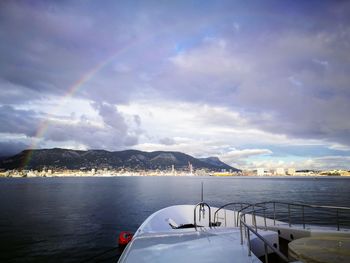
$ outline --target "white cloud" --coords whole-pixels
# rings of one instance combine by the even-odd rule
[[[350,170],[350,156],[322,156],[324,157],[306,158],[297,158],[294,160],[275,158],[259,160],[250,160],[244,164],[247,169],[254,169],[260,167],[267,169],[275,169],[280,167],[285,169],[292,168],[302,170],[306,169],[317,170],[326,170],[341,169]]]
[[[267,144],[271,147],[314,147],[322,149],[322,147],[334,148],[335,144],[320,140],[294,138],[284,134],[278,134],[258,129],[255,124],[256,119],[267,122],[272,118],[270,114],[266,113],[261,113],[260,118],[255,115],[243,114],[225,107],[214,107],[206,104],[190,103],[181,103],[177,104],[172,101],[166,101],[150,103],[138,101],[131,104],[119,106],[120,111],[124,114],[131,115],[138,113],[142,121],[141,127],[145,132],[140,137],[139,143],[133,147],[140,150],[153,151],[159,150],[174,151],[181,151],[199,157],[217,156],[229,164],[244,169],[252,169],[258,167],[274,168],[281,167],[295,167],[300,163],[299,169],[311,166],[306,162],[307,158],[298,156],[287,156],[281,157],[274,154],[272,150],[265,148]],[[171,138],[171,143],[164,143],[163,138]],[[250,148],[245,145],[254,145],[258,148]],[[259,145],[264,147],[259,149]]]
[[[232,160],[245,158],[258,155],[271,155],[273,152],[271,150],[267,149],[241,149],[243,150],[238,149],[234,149],[220,156],[224,159],[227,160]]]
[[[312,61],[315,63],[325,67],[328,67],[329,66],[329,62],[325,60],[313,59]]]
[[[245,5],[230,1],[220,7],[215,5],[209,18],[206,9],[199,6],[194,9],[177,1],[171,4],[142,3],[134,7],[136,12],[130,12],[130,5],[123,3],[96,5],[64,2],[52,4],[42,3],[36,6],[20,2],[9,2],[2,5],[0,31],[7,36],[1,43],[0,80],[0,105],[12,105],[17,112],[5,107],[0,114],[4,124],[0,132],[31,137],[46,116],[52,121],[45,138],[52,146],[56,137],[58,145],[88,146],[113,148],[133,145],[139,137],[138,149],[175,149],[197,155],[221,155],[236,149],[241,152],[240,165],[256,165],[251,161],[262,162],[263,155],[249,151],[284,146],[303,147],[310,144],[346,154],[350,146],[350,124],[348,116],[350,111],[349,66],[349,4],[337,3],[315,6],[306,13],[300,11],[305,5],[293,5],[292,10],[300,23],[291,24],[278,5],[268,4],[260,5],[255,15],[243,20],[241,14],[250,14]],[[271,162],[291,162],[270,152]],[[67,98],[67,91],[76,88],[75,98]],[[269,13],[282,12],[281,16],[268,19]],[[3,114],[15,114],[12,120]],[[305,28],[305,21],[313,26]],[[92,108],[91,103],[102,106]],[[179,50],[173,50],[176,43]],[[304,159],[314,158],[304,155]]]
[[[225,78],[231,78],[238,74],[242,74],[247,73],[250,69],[247,64],[242,58],[242,56],[234,56],[227,47],[227,43],[225,39],[209,38],[204,38],[201,46],[187,52],[182,52],[169,59],[176,66],[177,74],[186,74],[187,76],[190,74],[207,74],[201,76],[203,77],[207,75],[217,77],[221,76]]]
[[[163,138],[162,138],[158,141],[162,144],[167,145],[173,145],[177,142],[172,138],[165,137]]]
[[[343,169],[350,170],[350,156],[325,156],[321,157],[315,158],[309,160],[307,164],[304,166],[308,165],[309,168],[321,170],[336,169]]]
[[[331,144],[328,148],[333,150],[344,151],[350,151],[350,146],[345,145],[341,144]]]
[[[251,167],[246,165],[248,164],[248,159],[251,157],[255,157],[264,155],[272,155],[273,153],[271,150],[267,149],[235,149],[220,155],[219,156],[220,159],[230,165],[238,167],[242,169],[246,169]]]
[[[299,160],[298,162],[293,161],[279,160],[277,157],[276,159],[262,160],[257,160],[246,163],[246,167],[249,169],[263,168],[268,169],[275,170],[273,169],[282,168],[286,169],[291,168],[297,168],[296,165],[301,165],[299,166],[303,168],[301,169],[307,169],[308,165],[307,166],[302,166],[302,164]],[[303,162],[303,165],[306,163],[308,162]]]

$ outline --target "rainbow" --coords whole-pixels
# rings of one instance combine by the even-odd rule
[[[160,37],[164,34],[168,34],[169,30],[165,29],[159,32],[155,35],[150,35],[143,39],[138,39],[128,43],[123,47],[119,49],[113,53],[104,60],[97,64],[93,68],[83,75],[69,87],[66,93],[62,98],[61,101],[56,108],[57,110],[62,107],[66,100],[71,97],[87,82],[93,78],[98,72],[115,59],[122,54],[128,51],[136,45],[139,45],[153,39],[156,39],[156,37]],[[40,138],[42,138],[47,130],[50,124],[49,118],[50,120],[50,112],[47,117],[39,126],[32,140],[32,144],[28,148],[22,163],[22,170],[29,164],[33,154],[33,150],[37,148],[37,144]],[[182,26],[186,25],[186,21],[181,21],[175,26]],[[214,16],[209,19],[214,20],[215,18]]]
[[[40,124],[34,136],[33,136],[31,145],[28,148],[23,159],[21,167],[24,170],[29,164],[33,154],[33,150],[36,149],[40,138],[42,138],[48,129],[50,125],[50,116],[52,116],[54,112],[58,110],[63,106],[67,99],[73,97],[84,84],[91,80],[94,76],[106,66],[113,61],[119,56],[127,51],[136,44],[141,43],[138,41],[134,41],[114,52],[109,56],[105,59],[96,65],[72,84],[67,91],[62,97],[55,110],[48,114],[46,119]]]

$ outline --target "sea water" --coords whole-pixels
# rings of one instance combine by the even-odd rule
[[[199,202],[201,198],[201,183],[204,182],[204,200],[214,206],[219,206],[229,202],[260,202],[273,200],[339,206],[350,206],[350,178],[332,177],[305,178],[287,177],[280,178],[228,177],[112,177],[103,178],[90,177],[80,178],[74,177],[66,178],[0,178],[0,262],[115,262],[121,252],[117,247],[118,234],[122,231],[129,231],[134,232],[138,227],[151,213],[168,206],[182,204],[194,204]]]

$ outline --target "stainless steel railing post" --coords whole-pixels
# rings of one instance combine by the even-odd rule
[[[340,210],[336,209],[336,215],[337,227],[337,231],[341,230],[340,229],[339,220],[339,211]]]
[[[205,208],[203,207],[207,206],[209,211],[209,228],[213,227],[212,226],[211,217],[211,210],[210,206],[206,203],[205,202],[201,202],[197,204],[194,208],[194,226],[197,231],[196,216],[196,210],[198,206],[200,207],[199,211],[199,215],[200,215],[201,209],[202,206],[204,210]]]
[[[236,211],[234,210],[233,214],[234,212],[234,226],[237,227],[236,216]],[[238,214],[237,215],[238,217]]]
[[[266,217],[266,206],[263,211],[264,218],[264,222],[265,230],[267,230]]]
[[[251,244],[250,235],[250,231],[248,227],[247,230],[247,237],[248,241],[247,239],[248,243],[248,256],[251,256]]]
[[[264,243],[265,257],[265,263],[268,263],[268,254],[267,245],[268,244]]]
[[[242,223],[240,220],[240,235],[241,241],[241,245],[243,245],[243,234],[242,227]]]
[[[250,232],[251,232],[264,243],[265,255],[265,262],[268,262],[268,249],[270,249],[275,253],[277,254],[279,258],[285,262],[290,262],[288,258],[275,247],[267,240],[255,230],[253,225],[248,225],[246,221],[245,223],[244,217],[246,213],[250,213],[251,216],[252,214],[257,211],[253,210],[245,211],[245,209],[249,207],[253,207],[253,205],[250,205],[242,210],[239,215],[241,227],[244,227],[244,231],[246,236],[248,249],[248,256],[251,256],[252,250],[252,246]],[[241,244],[243,244],[243,234],[241,237]],[[252,219],[253,221],[253,216]]]
[[[273,217],[274,225],[275,227],[276,215],[276,204],[277,203],[273,202],[273,207],[274,211],[273,212]]]
[[[225,224],[225,228],[227,226],[227,222],[226,213],[226,209],[224,210]]]
[[[237,223],[240,219],[241,239],[241,244],[244,244],[243,230],[246,238],[248,237],[247,243],[250,255],[252,252],[252,246],[251,235],[252,233],[257,237],[264,242],[264,249],[266,250],[265,255],[265,262],[268,262],[268,258],[266,258],[267,253],[267,257],[271,251],[276,254],[285,262],[290,262],[288,258],[260,234],[257,231],[257,223],[256,214],[262,209],[266,209],[266,206],[262,206],[260,205],[273,204],[273,221],[275,226],[276,224],[277,216],[279,216],[278,212],[280,211],[284,221],[288,220],[289,228],[292,224],[292,220],[299,219],[294,222],[298,222],[303,225],[303,228],[306,229],[306,222],[313,224],[317,224],[317,220],[308,219],[308,211],[305,212],[305,209],[330,209],[331,214],[333,214],[332,221],[332,225],[340,232],[342,225],[349,224],[348,215],[350,211],[350,207],[325,206],[297,203],[293,203],[274,201],[269,202],[265,202],[248,205],[240,210],[237,214]],[[277,212],[276,204],[282,205],[282,209]],[[263,214],[265,220],[266,214],[270,214],[264,210]],[[301,205],[301,211],[296,207]],[[293,206],[296,206],[295,211],[293,211]],[[294,213],[295,218],[292,218],[292,213]],[[286,220],[286,211],[287,213],[288,219]],[[246,220],[246,214],[249,216]],[[322,220],[322,212],[320,216]],[[267,227],[267,222],[265,227]],[[251,220],[249,220],[250,216]]]
[[[288,215],[289,227],[291,227],[291,217],[290,208],[290,204],[288,204]]]
[[[253,204],[253,210],[252,223],[255,228],[256,232],[257,230],[256,215],[255,211],[255,207]]]

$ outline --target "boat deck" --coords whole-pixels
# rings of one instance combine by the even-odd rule
[[[181,231],[176,233],[152,234],[147,234],[134,238],[124,252],[122,257],[118,262],[224,262],[261,262],[254,254],[248,256],[247,244],[240,245],[240,232],[238,228],[212,229],[203,228],[197,231]]]

